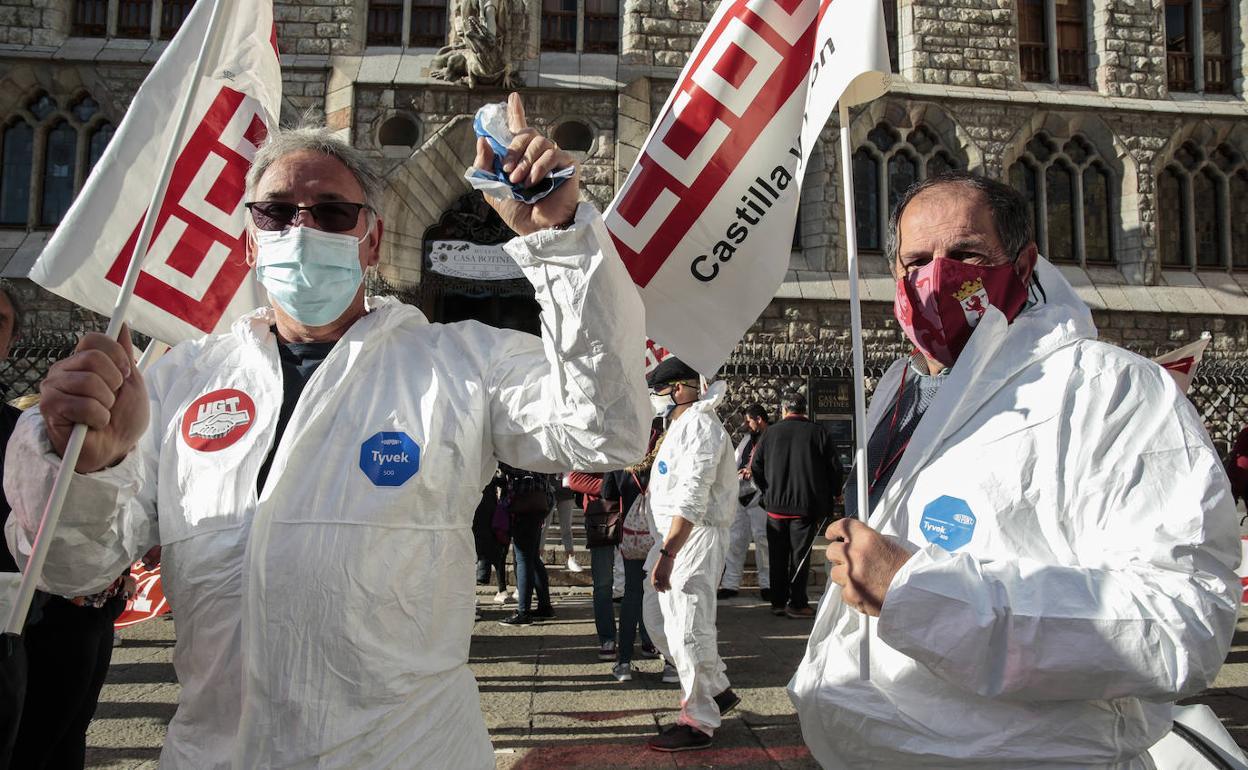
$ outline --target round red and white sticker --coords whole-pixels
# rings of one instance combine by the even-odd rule
[[[183,417],[181,430],[184,441],[193,449],[206,452],[218,451],[233,445],[247,433],[255,419],[255,408],[253,400],[244,392],[234,389],[220,389],[201,396],[188,407]]]

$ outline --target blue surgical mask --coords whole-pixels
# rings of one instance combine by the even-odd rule
[[[307,326],[324,326],[338,319],[353,302],[363,278],[359,257],[359,245],[369,233],[358,239],[352,235],[326,232],[305,226],[297,226],[281,231],[256,231],[255,238],[257,245],[256,268],[257,278],[272,300],[297,322]]]

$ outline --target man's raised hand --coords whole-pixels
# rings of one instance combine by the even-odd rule
[[[500,199],[486,195],[485,199],[512,230],[521,235],[526,235],[539,230],[570,224],[575,216],[579,191],[579,168],[569,154],[561,150],[555,142],[528,126],[525,110],[519,94],[512,92],[507,103],[508,127],[514,135],[503,162],[503,169],[512,183],[529,187],[535,185],[556,169],[575,166],[576,173],[543,199],[531,205],[511,199]],[[494,155],[486,139],[478,136],[475,167],[487,171],[492,171]]]
[[[135,365],[128,326],[123,325],[120,342],[98,333],[87,334],[78,344],[73,354],[52,366],[41,386],[40,410],[48,437],[57,454],[63,456],[73,426],[79,422],[88,426],[86,439],[75,470],[81,473],[93,472],[117,463],[131,451],[146,429],[149,418],[149,402],[142,376]]]

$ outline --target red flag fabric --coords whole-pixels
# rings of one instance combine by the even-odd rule
[[[149,571],[141,562],[137,562],[132,566],[131,573],[137,584],[135,595],[128,600],[125,609],[114,623],[115,628],[120,629],[145,621],[166,613],[170,610],[163,591],[159,564]]]

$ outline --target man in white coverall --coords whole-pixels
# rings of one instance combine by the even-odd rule
[[[678,671],[682,690],[682,709],[676,725],[650,740],[650,749],[669,752],[708,748],[723,716],[741,701],[730,687],[718,650],[716,622],[716,589],[728,547],[729,531],[737,507],[737,473],[731,440],[714,410],[726,388],[718,382],[704,395],[700,394],[698,373],[675,357],[666,359],[646,377],[657,402],[668,405],[668,425],[653,464],[647,492],[656,542],[645,563],[651,579],[644,585],[643,618],[655,644]]]
[[[620,467],[645,453],[650,408],[641,370],[644,322],[640,301],[593,208],[578,204],[575,177],[536,205],[494,204],[506,223],[521,235],[505,247],[535,286],[547,330],[544,339],[475,323],[430,324],[416,308],[389,299],[365,299],[360,272],[379,260],[381,184],[359,153],[322,128],[273,133],[256,157],[248,179],[250,255],[273,304],[238,320],[231,332],[178,345],[143,377],[130,365],[130,347],[90,334],[74,355],[53,367],[42,387],[42,413],[27,412],[10,447],[5,482],[19,526],[8,531],[10,545],[24,561],[70,426],[83,421],[91,428],[40,587],[69,596],[98,590],[160,538],[166,594],[176,610],[175,668],[183,689],[162,754],[161,767],[492,768],[495,762],[467,659],[474,612],[472,513],[498,461],[543,471]],[[533,183],[572,160],[551,141],[526,128],[520,99],[513,94],[509,116],[516,135],[505,162],[513,181]],[[493,156],[481,141],[476,165],[489,169]]]
[[[878,385],[868,415],[869,512],[828,528],[832,589],[822,602],[803,662],[789,685],[807,743],[823,767],[1151,768],[1146,752],[1171,729],[1171,702],[1208,687],[1226,656],[1238,610],[1238,537],[1226,480],[1198,415],[1164,369],[1126,350],[1097,341],[1090,313],[1059,271],[1036,254],[1025,201],[1007,185],[961,173],[930,178],[903,196],[891,221],[889,248],[897,283],[896,315],[919,353],[895,363]],[[864,631],[869,651],[869,680],[859,675]],[[844,496],[850,515],[857,511],[853,474]]]

